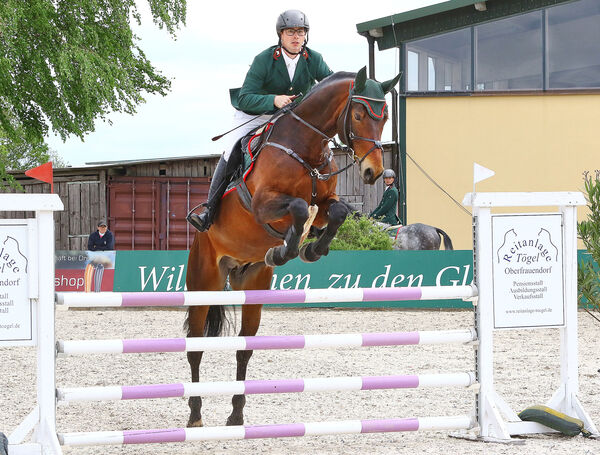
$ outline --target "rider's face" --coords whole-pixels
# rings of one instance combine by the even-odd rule
[[[286,29],[282,31],[281,36],[281,42],[284,49],[294,54],[299,53],[304,43],[306,36],[304,33],[301,37],[298,31],[304,31],[304,29],[300,28],[298,29]],[[291,35],[289,34],[291,30],[296,31]]]

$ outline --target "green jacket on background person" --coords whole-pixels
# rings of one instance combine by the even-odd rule
[[[256,56],[247,74],[242,87],[230,90],[230,96],[233,107],[248,114],[254,114],[273,113],[277,110],[274,105],[274,97],[280,94],[291,95],[306,94],[315,83],[332,74],[331,70],[324,61],[321,54],[307,47],[297,58],[299,59],[292,82],[290,79],[281,48],[276,45],[268,48]]]
[[[398,189],[393,185],[387,187],[378,206],[369,215],[369,217],[376,218],[382,218],[381,221],[391,225],[395,225],[399,223],[399,219],[396,214],[396,210],[399,194]]]

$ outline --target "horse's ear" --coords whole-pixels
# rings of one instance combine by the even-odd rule
[[[381,86],[384,92],[384,93],[388,93],[391,89],[395,87],[399,80],[402,74],[402,72],[400,72],[397,76],[390,80],[381,83]]]
[[[356,76],[354,83],[354,92],[356,93],[360,93],[364,90],[367,78],[366,67],[365,65],[364,67],[359,70]]]

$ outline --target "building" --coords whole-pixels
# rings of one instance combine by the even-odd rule
[[[597,132],[597,120],[600,116],[600,0],[493,0],[478,2],[467,0],[450,0],[430,6],[357,24],[357,32],[367,38],[370,51],[370,73],[374,77],[375,43],[380,51],[397,47],[402,77],[399,90],[399,128],[400,144],[399,175],[403,199],[400,209],[401,219],[406,223],[422,222],[440,227],[450,234],[457,249],[471,249],[471,217],[460,204],[465,193],[472,190],[473,161],[496,171],[495,177],[478,184],[477,191],[577,191],[583,189],[583,174],[599,168],[600,147]],[[584,210],[579,210],[580,219],[585,216]]]
[[[88,235],[96,229],[98,221],[104,219],[115,236],[115,249],[120,250],[188,250],[192,242],[195,230],[186,222],[186,215],[193,208],[206,200],[211,177],[220,155],[200,157],[186,157],[92,163],[87,166],[54,169],[54,190],[61,198],[66,210],[55,214],[55,249],[60,250],[86,250]],[[358,211],[367,214],[376,207],[384,192],[383,181],[378,181],[374,186],[364,185],[354,165],[346,171],[338,175],[337,191],[340,196],[352,204]],[[11,172],[27,193],[50,193],[50,185],[27,177],[23,172]],[[0,218],[25,218],[33,215],[23,212],[2,212]],[[335,159],[341,169],[348,164],[348,156],[338,151]],[[392,144],[385,144],[384,162],[391,163]]]
[[[119,250],[151,250],[188,249],[194,234],[185,219],[188,210],[206,199],[212,173],[219,156],[199,158],[193,157],[96,163],[83,167],[58,168],[54,170],[54,190],[60,197],[65,207],[64,211],[55,213],[55,249],[60,250],[86,250],[88,235],[95,230],[100,219],[107,220],[109,228],[115,235],[115,247]],[[21,172],[13,172],[13,175],[27,193],[50,193],[50,185],[28,178]],[[1,215],[6,218],[23,218],[31,215],[23,212],[5,212]]]

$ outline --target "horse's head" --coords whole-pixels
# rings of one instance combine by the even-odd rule
[[[351,86],[347,103],[337,122],[337,128],[340,139],[348,146],[353,149],[360,166],[360,175],[365,183],[373,184],[383,172],[383,152],[381,142],[381,137],[384,125],[388,117],[388,111],[385,96],[397,83],[401,74],[390,80],[382,83],[367,78],[365,66],[357,74]]]

